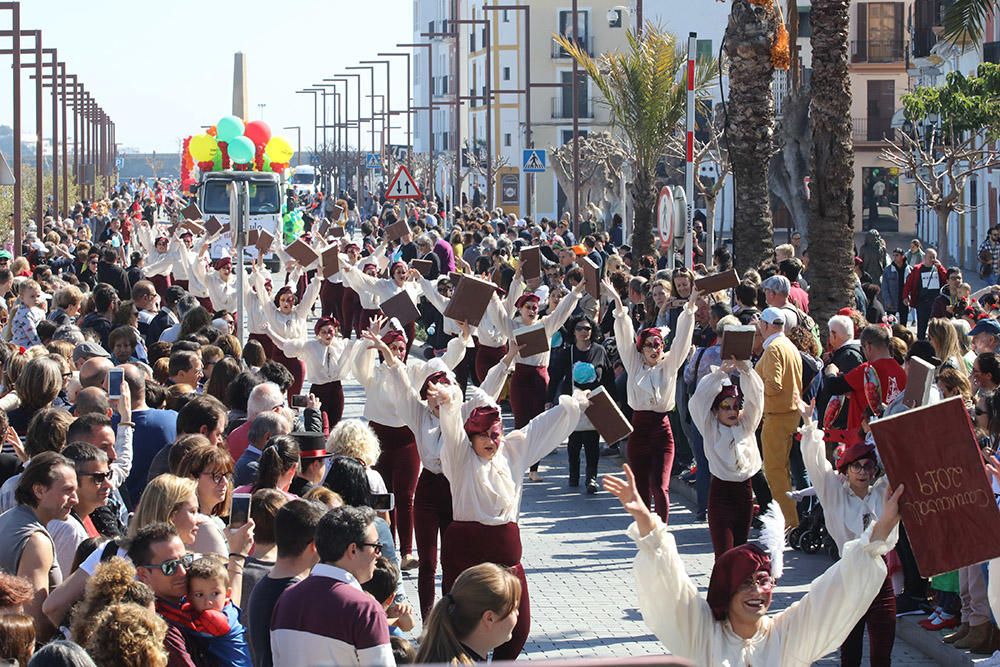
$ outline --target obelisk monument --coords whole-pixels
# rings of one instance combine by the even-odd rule
[[[232,114],[246,120],[248,119],[248,104],[245,54],[241,52],[237,52],[234,57],[233,100]]]

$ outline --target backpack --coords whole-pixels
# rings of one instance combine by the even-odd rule
[[[823,350],[819,328],[815,321],[806,313],[789,300],[782,309],[788,310],[794,313],[797,317],[799,325],[808,329],[811,333],[820,349],[820,354],[817,356],[822,356]]]

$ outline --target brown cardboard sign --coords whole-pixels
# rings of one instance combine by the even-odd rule
[[[724,362],[733,358],[739,360],[751,360],[756,333],[756,327],[748,325],[744,326],[727,327],[723,332],[720,353],[720,357]]]
[[[525,346],[520,352],[522,358],[531,356],[549,351],[550,347],[548,334],[547,336],[543,323],[537,323],[516,329],[514,332],[515,341],[518,347]]]
[[[202,220],[202,212],[196,203],[192,203],[180,211],[184,219],[189,220]]]
[[[388,299],[384,300],[381,304],[381,309],[383,313],[387,318],[391,319],[395,318],[402,325],[406,325],[419,319],[420,315],[419,311],[412,297],[408,291],[404,289]]]
[[[208,235],[212,236],[219,232],[223,229],[222,223],[213,215],[208,218],[205,222],[205,230]]]
[[[694,283],[695,288],[703,294],[713,293],[723,290],[738,287],[740,280],[734,268],[724,272],[703,277],[695,280]]]
[[[301,239],[298,239],[285,249],[287,254],[293,258],[296,262],[305,269],[312,265],[319,257],[315,250],[307,243]]]
[[[539,246],[527,246],[520,249],[518,257],[520,262],[521,274],[526,281],[541,277],[541,254]]]
[[[599,386],[589,393],[590,404],[585,411],[587,418],[608,444],[613,444],[632,434],[633,428],[628,420],[624,416],[619,407],[603,386]]]
[[[259,239],[260,234],[260,230],[255,228],[247,231],[247,246],[256,246]]]
[[[961,398],[956,397],[871,422],[871,428],[879,454],[892,488],[902,483],[905,487],[899,502],[901,515],[921,576],[928,577],[992,559],[1000,555],[1000,514],[968,413]]]
[[[431,260],[414,259],[410,261],[410,267],[417,270],[425,278],[429,278],[432,269],[434,265]]]
[[[930,398],[931,389],[935,381],[935,366],[916,356],[912,356],[908,361],[907,380],[902,401],[907,408],[915,408],[928,403]]]
[[[456,321],[465,322],[472,326],[477,326],[483,317],[496,288],[492,283],[469,275],[463,275],[457,285],[443,315]]]
[[[340,271],[339,254],[340,250],[339,245],[335,243],[321,253],[321,259],[323,270],[323,274],[324,278],[328,278],[334,275]]]
[[[391,242],[401,238],[406,235],[411,233],[409,226],[405,220],[401,220],[386,227],[385,232],[385,237],[388,242]]]
[[[333,225],[329,230],[334,238],[342,238],[345,236],[345,232],[344,228],[338,225]]]
[[[577,262],[583,271],[586,290],[594,299],[599,301],[601,288],[600,281],[600,270],[597,264],[584,255],[577,258]]]
[[[267,253],[273,244],[274,238],[269,232],[263,229],[259,229],[254,245],[261,254]]]

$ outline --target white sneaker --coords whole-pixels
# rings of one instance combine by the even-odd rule
[[[994,652],[991,656],[980,661],[975,662],[976,667],[1000,667],[1000,650]]]

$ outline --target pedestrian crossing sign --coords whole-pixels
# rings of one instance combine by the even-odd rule
[[[366,154],[366,168],[373,170],[381,170],[381,159],[379,153],[374,152],[370,152]]]
[[[547,157],[547,151],[542,149],[523,149],[522,171],[525,173],[543,173],[546,171]]]
[[[385,195],[387,199],[421,199],[423,196],[405,165],[400,165]]]

